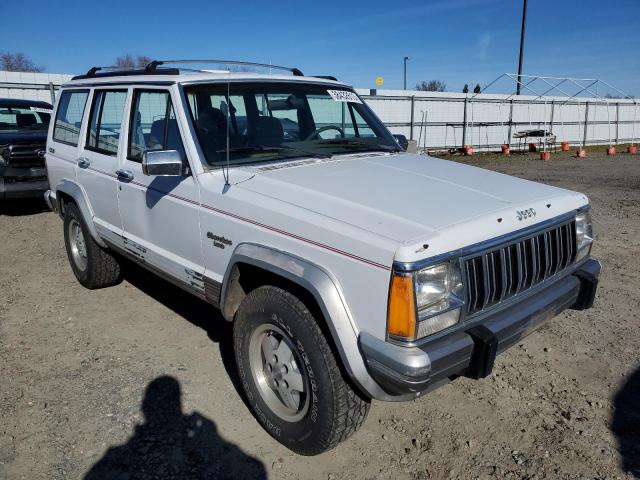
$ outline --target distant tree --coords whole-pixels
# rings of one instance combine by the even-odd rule
[[[38,66],[23,53],[13,53],[8,52],[0,54],[0,70],[18,72],[40,72],[44,71],[44,67]]]
[[[446,88],[446,84],[439,80],[432,80],[428,81],[424,81],[420,82],[416,85],[415,90],[421,91],[444,92]]]
[[[134,59],[134,56],[130,54],[126,54],[116,58],[114,65],[116,67],[123,69],[143,68],[148,64],[153,60],[151,58],[145,55],[137,55]]]
[[[466,93],[465,94],[469,92],[469,88],[468,84],[465,84],[463,88],[462,93]]]
[[[138,55],[136,61],[138,67],[144,67],[154,60],[150,57],[145,55]]]
[[[481,92],[481,88],[479,84],[476,84],[475,89],[474,87],[473,93],[476,93],[477,94]]]
[[[625,95],[627,96],[621,95],[608,93],[604,95],[604,98],[609,99],[633,99],[634,97],[635,96],[629,95]]]
[[[258,71],[255,67],[244,65],[225,64],[221,64],[220,67],[222,70],[226,70],[232,72],[256,72]]]

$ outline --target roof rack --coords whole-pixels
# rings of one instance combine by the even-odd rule
[[[165,64],[201,64],[205,63],[250,66],[289,71],[295,76],[305,76],[300,69],[293,67],[286,67],[260,63],[229,60],[153,60],[143,68],[128,69],[115,66],[95,66],[89,69],[86,74],[74,76],[72,80],[100,77],[143,75],[178,75],[181,69],[175,68],[157,68]]]
[[[311,75],[312,77],[324,79],[335,81],[337,81],[337,79],[335,76],[329,75]]]
[[[153,75],[176,75],[180,73],[178,68],[167,68],[151,71],[147,71],[144,69],[126,69],[114,66],[94,66],[88,70],[86,74],[72,77],[73,80],[102,77],[125,76],[152,74]]]
[[[206,63],[215,64],[238,65],[269,68],[270,69],[283,70],[291,72],[295,76],[304,76],[303,72],[297,68],[293,67],[287,67],[261,63],[249,62],[230,60],[154,60],[147,64],[144,70],[149,73],[155,72],[158,66],[166,64],[201,64]]]

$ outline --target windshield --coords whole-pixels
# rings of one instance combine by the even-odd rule
[[[209,166],[220,166],[227,163],[227,131],[230,165],[248,164],[300,157],[328,157],[338,154],[380,151],[399,151],[398,145],[388,131],[355,93],[342,87],[307,84],[280,83],[247,84],[227,83],[192,86],[186,89],[190,111],[201,147]]]
[[[0,131],[9,130],[47,130],[50,119],[50,112],[46,112],[42,109],[34,107],[0,107]]]

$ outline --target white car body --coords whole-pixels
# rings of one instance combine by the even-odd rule
[[[310,289],[321,305],[347,372],[367,396],[388,400],[409,398],[421,392],[404,395],[390,392],[372,377],[363,354],[362,338],[387,344],[393,352],[419,355],[417,345],[400,346],[388,342],[387,321],[390,278],[395,264],[424,264],[443,255],[552,221],[588,205],[588,199],[582,194],[428,156],[403,153],[376,152],[336,155],[332,158],[295,159],[250,166],[232,166],[228,169],[206,167],[186,105],[183,87],[200,83],[255,81],[303,82],[343,88],[351,87],[327,79],[281,75],[208,72],[194,74],[81,78],[63,85],[63,91],[83,89],[89,93],[79,137],[85,139],[92,95],[96,89],[115,87],[127,90],[125,112],[130,110],[134,88],[169,91],[189,165],[189,175],[177,179],[144,175],[141,165],[126,157],[127,133],[121,134],[118,157],[111,159],[85,148],[82,141],[76,147],[55,141],[52,134],[55,122],[51,122],[46,159],[51,190],[47,197],[54,209],[60,209],[61,194],[74,197],[100,245],[117,249],[188,290],[220,306],[229,321],[234,313],[224,306],[231,267],[241,259],[270,268]],[[432,360],[416,359],[415,368],[428,369]],[[130,114],[124,117],[120,132],[129,132]],[[115,173],[124,169],[132,177],[124,180]]]

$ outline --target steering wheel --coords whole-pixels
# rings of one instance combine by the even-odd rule
[[[339,127],[334,125],[326,125],[328,126],[321,127],[316,129],[312,132],[304,139],[305,141],[312,140],[316,138],[319,138],[319,134],[325,131],[330,130],[337,130],[340,134],[341,138],[345,137],[344,131]]]

